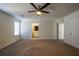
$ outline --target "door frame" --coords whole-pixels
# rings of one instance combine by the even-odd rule
[[[39,23],[32,23],[32,37],[33,39],[38,38],[39,38],[39,34],[36,36],[35,37],[34,33],[39,33],[39,27]],[[38,26],[37,30],[38,29],[36,32],[35,27],[36,26]]]
[[[56,23],[57,31],[57,40],[59,40],[59,24],[62,24],[60,23]],[[63,24],[64,24],[64,23],[63,22]]]
[[[59,29],[58,23],[56,23],[57,30],[56,33],[57,31],[56,37],[58,41],[60,39],[58,38],[59,36],[58,32],[59,33],[58,27]]]

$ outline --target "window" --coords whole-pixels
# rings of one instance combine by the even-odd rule
[[[19,35],[19,29],[20,25],[19,27],[19,22],[14,22],[14,35]]]

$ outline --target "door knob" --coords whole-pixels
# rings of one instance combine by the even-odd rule
[[[72,33],[69,34],[72,35]]]

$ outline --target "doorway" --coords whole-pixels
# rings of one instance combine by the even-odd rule
[[[32,37],[33,39],[38,38],[39,38],[39,23],[32,23]]]
[[[63,40],[64,38],[64,23],[57,23],[57,38],[58,40],[61,39]]]

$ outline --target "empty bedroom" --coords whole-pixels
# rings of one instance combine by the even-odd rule
[[[0,56],[79,56],[79,32],[78,34],[79,30],[79,3],[0,3]]]

